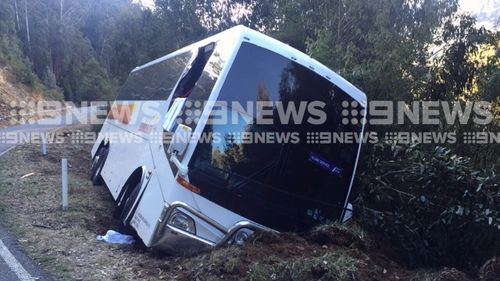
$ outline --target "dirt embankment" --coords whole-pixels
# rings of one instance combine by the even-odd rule
[[[324,226],[304,235],[260,233],[256,235],[243,247],[227,247],[189,257],[170,256],[154,252],[139,244],[131,246],[115,246],[96,241],[96,235],[103,234],[110,229],[120,230],[120,223],[112,218],[113,201],[105,187],[94,187],[87,179],[90,164],[89,153],[91,145],[71,144],[71,136],[78,130],[86,130],[85,126],[65,130],[65,143],[49,145],[49,155],[42,157],[37,144],[26,144],[16,148],[0,160],[0,218],[11,230],[27,253],[59,280],[430,280],[474,280],[454,269],[410,271],[382,254],[379,245],[371,240],[363,230],[354,224],[343,226]],[[60,208],[60,158],[67,158],[69,162],[70,194],[70,209],[64,212]],[[496,261],[486,268],[482,280],[491,280],[491,269],[498,265]]]
[[[39,102],[45,100],[44,93],[42,90],[30,87],[21,83],[15,82],[15,78],[11,73],[9,67],[0,65],[0,128],[26,123],[33,122],[41,118],[53,116],[53,113],[46,112],[40,113]]]

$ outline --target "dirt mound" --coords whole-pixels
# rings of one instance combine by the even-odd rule
[[[351,230],[346,227],[337,225],[329,226],[331,225],[324,225],[326,226],[321,226],[314,229],[309,233],[305,234],[305,239],[312,243],[323,245],[335,245],[344,247],[364,249],[367,248],[363,240],[355,233]]]
[[[243,248],[233,247],[219,249],[190,259],[186,259],[182,266],[182,271],[179,275],[181,280],[322,280],[404,280],[412,274],[401,268],[397,263],[385,261],[377,256],[372,257],[370,253],[365,252],[366,245],[359,237],[357,233],[350,232],[345,226],[334,226],[316,228],[309,233],[300,235],[287,233],[282,234],[266,233],[256,233]]]

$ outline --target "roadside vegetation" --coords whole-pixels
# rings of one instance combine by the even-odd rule
[[[360,189],[355,203],[361,211],[360,217],[366,229],[373,230],[379,238],[385,240],[409,266],[443,266],[456,267],[469,272],[475,272],[489,259],[500,254],[500,178],[494,169],[476,170],[467,157],[461,157],[444,147],[438,146],[431,150],[423,150],[417,145],[402,145],[394,143],[381,143],[374,146],[374,150],[367,159],[358,178]]]
[[[8,226],[28,254],[58,280],[290,280],[433,280],[437,281],[458,280],[498,280],[499,260],[490,260],[476,270],[465,273],[451,266],[440,266],[411,269],[396,251],[400,249],[398,243],[408,242],[401,222],[393,221],[394,226],[384,225],[388,229],[398,229],[402,232],[386,233],[388,240],[380,239],[374,236],[357,222],[352,222],[345,225],[330,225],[320,226],[306,233],[285,233],[281,234],[259,233],[251,237],[244,247],[225,247],[212,251],[199,253],[189,256],[168,255],[149,250],[139,243],[132,245],[110,245],[96,240],[96,236],[110,229],[123,231],[118,221],[112,217],[114,205],[113,200],[106,187],[94,187],[88,179],[90,160],[90,145],[72,143],[72,134],[91,129],[82,125],[58,131],[65,136],[64,143],[49,145],[48,156],[42,156],[38,144],[25,144],[19,146],[0,159],[0,201],[1,223]],[[69,163],[69,211],[61,211],[61,186],[60,163],[62,158],[67,158]],[[490,241],[490,251],[498,241],[483,240],[487,230],[482,228],[481,238],[474,247],[480,248]],[[472,251],[467,236],[463,235],[459,249]],[[450,224],[452,234],[461,231],[458,225]],[[415,255],[415,249],[409,248],[405,255]],[[412,237],[414,244],[421,243],[421,237]],[[415,217],[404,212],[404,218]],[[430,248],[421,245],[422,251]],[[466,256],[460,256],[462,261],[467,260]],[[471,260],[480,260],[471,255]],[[445,260],[438,259],[442,265]],[[399,201],[394,200],[396,207]]]

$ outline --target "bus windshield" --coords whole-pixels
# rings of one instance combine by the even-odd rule
[[[307,67],[272,51],[244,42],[240,49],[220,91],[217,104],[213,108],[212,116],[227,115],[226,122],[217,122],[218,117],[209,120],[189,164],[189,178],[191,183],[200,189],[200,195],[217,204],[256,222],[281,231],[304,230],[319,223],[330,223],[340,218],[351,183],[360,143],[335,142],[332,138],[349,132],[360,134],[362,127],[360,122],[344,122],[342,114],[346,103],[362,108],[355,100],[330,81]],[[293,106],[298,115],[290,114],[287,120],[282,119]],[[267,113],[267,121],[262,118]]]

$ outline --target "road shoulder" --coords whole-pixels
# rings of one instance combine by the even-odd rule
[[[7,259],[6,261],[9,266],[14,266],[19,268],[12,270],[13,276],[17,276],[21,281],[29,280],[31,276],[33,279],[32,280],[44,280],[50,281],[54,280],[40,269],[38,264],[37,264],[27,256],[24,253],[21,249],[16,239],[14,239],[1,223],[0,226],[0,239],[2,243],[0,243],[0,251],[4,251],[2,242],[15,259],[14,261]],[[8,278],[12,278],[12,276],[2,276]],[[1,276],[0,280],[4,280]],[[20,269],[19,266],[23,266]],[[18,262],[18,264],[14,263]],[[2,256],[3,259],[3,253]]]

